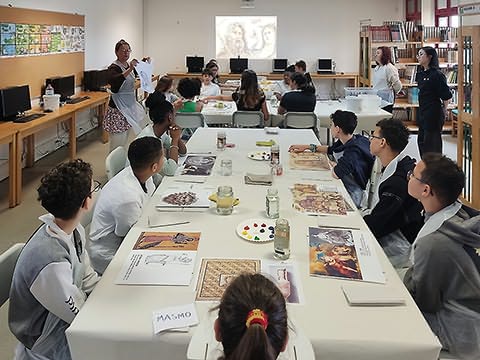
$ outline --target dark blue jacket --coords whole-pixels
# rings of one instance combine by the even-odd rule
[[[374,161],[374,157],[371,155],[369,146],[370,144],[368,139],[360,134],[355,134],[348,142],[344,144],[338,139],[333,145],[328,147],[328,154],[339,153],[343,151],[343,156],[338,161],[334,169],[335,174],[341,179],[349,174],[351,174],[359,186],[363,189],[365,189],[370,176]]]

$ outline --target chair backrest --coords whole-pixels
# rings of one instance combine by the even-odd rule
[[[285,119],[284,123],[286,128],[309,129],[314,129],[315,133],[317,130],[317,122],[318,120],[316,114],[312,112],[289,112],[285,114]]]
[[[262,112],[258,111],[235,111],[233,114],[233,126],[242,128],[245,127],[264,127],[264,116]]]
[[[8,300],[9,296],[13,273],[14,271],[15,265],[19,255],[25,244],[21,243],[17,243],[0,255],[0,307]]]
[[[106,171],[107,177],[109,181],[112,178],[118,173],[125,168],[127,156],[124,147],[119,146],[113,150],[107,157],[105,161]]]
[[[85,213],[82,218],[80,222],[83,227],[84,227],[85,231],[85,235],[88,242],[90,230],[90,226],[92,221],[93,215],[97,201],[98,198],[101,192],[101,188],[98,192],[92,194],[93,198],[93,205],[88,212]]]
[[[205,119],[202,113],[197,112],[183,113],[177,112],[175,118],[175,123],[182,128],[185,129],[189,128],[190,129],[194,129],[205,126]]]
[[[367,203],[366,205],[369,210],[372,206],[373,196],[379,180],[380,180],[381,171],[382,167],[380,160],[376,157],[373,165],[370,177],[369,182],[367,185]]]

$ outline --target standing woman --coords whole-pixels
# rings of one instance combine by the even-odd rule
[[[135,90],[134,86],[136,73],[134,69],[138,62],[137,58],[128,63],[131,51],[130,45],[123,39],[115,44],[115,51],[117,58],[108,68],[108,82],[110,86],[111,94],[109,103],[103,123],[104,130],[109,133],[110,141],[110,151],[119,146],[126,146],[128,139],[129,130],[132,129],[137,135],[142,129],[142,122],[145,116],[145,112],[141,105],[136,101]]]
[[[381,97],[389,103],[382,109],[392,114],[395,95],[403,88],[399,78],[398,69],[393,65],[390,47],[382,46],[377,48],[375,55],[375,61],[377,65],[374,70],[373,77],[373,89],[381,92],[380,98]]]
[[[418,130],[418,144],[419,150],[421,157],[424,153],[431,152],[442,153],[442,140],[441,135],[442,129],[447,113],[447,107],[452,94],[447,84],[446,77],[439,69],[439,65],[438,56],[436,50],[429,46],[420,48],[417,57],[419,64],[423,69],[417,72],[416,76],[419,92],[419,105],[417,118]]]

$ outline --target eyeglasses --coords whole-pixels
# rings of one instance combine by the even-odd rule
[[[385,138],[381,137],[371,134],[369,134],[368,137],[370,141],[374,139],[383,139]]]
[[[415,56],[418,58],[423,56],[424,55],[426,54],[424,53],[419,53]]]
[[[88,197],[89,197],[94,193],[99,191],[101,187],[101,183],[99,181],[95,180],[93,181],[94,185],[93,189],[91,190],[87,196]]]
[[[407,173],[407,180],[410,181],[412,177],[413,178],[420,182],[424,184],[428,184],[423,180],[421,179],[416,177],[414,174],[413,170],[409,170]]]

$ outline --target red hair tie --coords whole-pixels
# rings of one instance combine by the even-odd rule
[[[246,321],[246,327],[248,328],[253,324],[259,324],[266,330],[268,326],[268,316],[262,310],[258,309],[253,309],[248,313]]]

